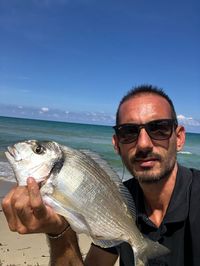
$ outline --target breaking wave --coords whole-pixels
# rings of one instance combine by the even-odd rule
[[[4,162],[0,161],[0,179],[7,180],[5,181],[15,182],[15,179],[13,171],[9,163],[8,162]]]
[[[177,153],[181,154],[192,155],[192,152],[186,151],[180,151]]]

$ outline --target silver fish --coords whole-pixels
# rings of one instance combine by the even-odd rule
[[[58,213],[64,216],[70,224],[73,230],[78,233],[84,233],[91,236],[94,243],[102,247],[108,247],[115,246],[124,241],[129,243],[132,247],[134,254],[136,266],[141,266],[146,265],[148,259],[163,255],[168,253],[168,249],[157,242],[154,242],[144,237],[137,228],[135,221],[135,208],[133,200],[131,196],[117,175],[100,156],[87,152],[83,152],[64,146],[52,141],[46,142],[41,142],[34,140],[27,140],[29,141],[20,142],[11,147],[5,152],[6,156],[12,167],[17,181],[19,185],[26,185],[26,181],[29,176],[34,177],[37,182],[41,184],[41,193],[44,201],[49,205]]]

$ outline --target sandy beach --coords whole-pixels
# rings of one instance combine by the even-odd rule
[[[49,261],[49,251],[48,246],[45,235],[43,234],[20,235],[20,234],[10,231],[0,204],[0,266],[12,266],[16,265],[19,266],[23,265],[32,266],[47,266]],[[80,234],[79,237],[79,241],[82,254],[85,256],[90,246],[90,238],[85,235]],[[13,185],[12,183],[5,182],[0,179],[0,200],[2,201],[3,196],[8,192]],[[116,262],[116,266],[119,264]]]

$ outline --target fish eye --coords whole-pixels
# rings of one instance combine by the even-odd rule
[[[34,147],[33,150],[36,154],[40,154],[44,153],[45,149],[43,146],[39,145],[38,145]]]

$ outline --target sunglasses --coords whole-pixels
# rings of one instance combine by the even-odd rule
[[[117,125],[113,127],[120,143],[125,144],[127,144],[136,141],[139,135],[142,128],[144,128],[151,139],[156,140],[165,140],[170,138],[172,134],[173,130],[173,129],[177,127],[177,123],[175,119],[159,119],[161,120],[157,120],[151,121],[145,124],[139,124],[129,123],[125,124]]]

